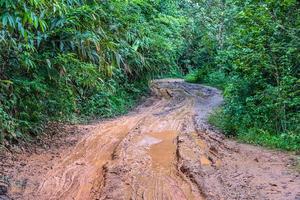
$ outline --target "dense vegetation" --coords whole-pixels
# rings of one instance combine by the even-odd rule
[[[300,5],[298,0],[286,0],[282,1],[272,0],[261,1],[251,0],[243,1],[218,0],[214,1],[202,1],[195,10],[199,11],[195,20],[199,27],[195,35],[200,36],[194,43],[194,53],[189,55],[189,59],[200,66],[185,78],[190,82],[204,82],[219,87],[224,90],[225,104],[222,109],[216,112],[209,120],[230,135],[235,135],[243,141],[290,150],[300,149]]]
[[[186,80],[192,82],[200,82],[216,86],[224,90],[225,103],[222,109],[218,110],[211,118],[211,122],[228,134],[236,136],[244,141],[291,150],[300,149],[300,1],[292,0],[277,1],[235,0],[131,0],[125,1],[115,0],[111,1],[103,0],[0,0],[0,142],[5,139],[16,140],[36,135],[40,132],[46,122],[52,120],[76,120],[89,117],[108,117],[125,112],[144,93],[149,79],[154,77],[187,73]]]
[[[182,32],[186,19],[179,14],[178,4],[174,1],[164,1],[142,0],[127,1],[55,0],[0,0],[0,134],[0,141],[4,139],[16,139],[39,134],[44,123],[50,120],[73,120],[83,116],[109,117],[125,111],[132,105],[147,83],[147,78],[154,75],[176,72],[177,61],[184,43]]]

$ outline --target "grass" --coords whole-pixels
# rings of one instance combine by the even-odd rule
[[[290,151],[299,151],[300,149],[300,138],[298,135],[294,134],[271,134],[263,130],[254,128],[254,129],[247,130],[243,131],[237,135],[237,139],[242,142],[263,146],[274,149],[280,149]]]
[[[245,143],[257,145],[262,146],[273,149],[279,149],[289,151],[300,151],[300,136],[295,133],[283,133],[279,134],[271,133],[262,129],[256,127],[250,128],[241,128],[242,126],[237,127],[237,126],[233,125],[237,123],[232,123],[224,114],[224,112],[222,112],[222,108],[220,108],[210,115],[208,122],[223,132],[226,136],[230,136],[239,141]]]

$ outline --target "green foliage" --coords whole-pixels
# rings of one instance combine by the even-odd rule
[[[198,71],[194,71],[189,73],[184,77],[184,78],[186,82],[193,83],[199,83],[201,79],[199,78],[201,77],[198,73]]]
[[[269,1],[269,2],[256,5],[254,3],[244,6],[237,18],[238,25],[235,32],[230,39],[231,45],[227,50],[227,54],[231,54],[230,62],[232,62],[234,77],[231,81],[231,86],[224,93],[230,98],[227,110],[232,113],[236,113],[236,107],[234,108],[230,105],[239,104],[244,106],[242,112],[246,114],[242,117],[245,122],[264,129],[278,134],[282,132],[299,131],[299,127],[297,127],[300,122],[298,113],[300,104],[298,91],[300,86],[297,82],[299,79],[299,61],[298,59],[300,50],[299,41],[299,20],[299,14],[300,8],[299,3],[295,2],[287,5],[276,1]],[[239,98],[231,98],[238,93],[241,94]],[[282,30],[282,26],[287,27]],[[244,26],[247,25],[246,31]]]
[[[187,74],[185,76],[185,81],[192,83],[200,83],[213,86],[222,89],[224,89],[226,85],[227,78],[225,74],[222,70],[210,71],[212,69],[204,68],[199,68],[201,69],[197,69],[193,70]]]
[[[235,135],[247,141],[290,150],[300,149],[299,135],[300,131],[300,61],[300,5],[299,1],[277,1],[273,0],[263,1],[252,0],[248,1],[216,0],[212,1],[198,1],[198,7],[192,8],[201,15],[206,12],[204,19],[196,16],[194,24],[199,24],[199,29],[195,31],[194,36],[199,36],[188,49],[192,50],[185,56],[190,60],[200,57],[196,63],[196,72],[186,77],[190,81],[198,81],[224,89],[225,104],[221,113],[214,117],[214,123],[228,134]],[[208,60],[203,52],[211,52]],[[194,43],[198,48],[194,49]]]
[[[81,110],[84,114],[88,114],[93,116],[112,117],[117,115],[126,113],[132,106],[136,104],[137,100],[140,98],[141,94],[147,95],[147,82],[143,80],[139,82],[129,83],[117,83],[111,80],[111,82],[107,88],[96,93],[84,104],[81,104]]]
[[[223,131],[226,135],[230,137],[230,136],[234,135],[239,141],[251,144],[260,145],[270,148],[277,148],[290,151],[297,151],[300,149],[299,145],[300,141],[300,137],[298,133],[291,132],[276,134],[268,132],[264,129],[260,129],[256,127],[250,128],[245,128],[237,123],[231,123],[236,119],[232,116],[228,116],[224,111],[224,107],[216,110],[213,114],[210,115],[209,119],[209,123],[213,124],[216,127]]]
[[[292,133],[284,133],[277,135],[272,134],[261,129],[251,129],[244,133],[241,132],[238,136],[238,139],[243,142],[259,145],[265,146],[271,148],[277,148],[290,151],[295,151],[299,150],[300,137],[298,134]]]
[[[231,123],[231,119],[230,116],[226,115],[225,111],[224,113],[224,108],[221,108],[217,109],[210,115],[208,119],[209,123],[214,125],[216,127],[223,131],[225,135],[229,136],[236,135],[236,131],[238,128],[239,127],[235,124]]]
[[[177,62],[184,49],[184,42],[183,31],[187,21],[186,17],[180,12],[178,1],[147,0],[118,1],[70,0],[66,1],[54,0],[33,0],[29,1],[23,0],[16,1],[8,0],[0,0],[0,140],[7,139],[17,139],[40,133],[44,123],[50,120],[68,120],[84,117],[108,117],[124,112],[136,102],[137,98],[143,91],[148,78],[169,73],[173,74],[178,72]]]

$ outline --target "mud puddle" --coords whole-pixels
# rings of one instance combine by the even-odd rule
[[[153,137],[158,139],[158,143],[151,145],[149,152],[150,157],[151,157],[152,166],[156,171],[160,172],[165,171],[169,171],[171,174],[171,170],[175,168],[174,167],[176,163],[176,142],[175,140],[178,134],[176,131],[167,131],[163,132],[153,133],[147,134]]]
[[[191,199],[200,199],[200,196],[198,194],[198,198],[195,198],[191,187],[191,183],[184,179],[184,175],[180,173],[177,169],[177,159],[176,155],[177,147],[177,137],[179,133],[178,131],[164,131],[162,132],[157,132],[149,133],[146,137],[150,136],[150,137],[153,142],[150,146],[148,151],[151,161],[151,167],[152,169],[150,177],[142,175],[139,179],[139,183],[147,185],[145,186],[143,194],[142,199],[180,199],[185,200]]]

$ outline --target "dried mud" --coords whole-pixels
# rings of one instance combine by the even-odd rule
[[[76,145],[66,146],[62,145],[54,150],[43,152],[2,158],[0,183],[6,191],[0,191],[0,199],[51,200],[70,199],[87,200],[91,199],[134,200],[142,199],[153,200],[167,200],[238,199],[274,199],[291,200],[300,199],[300,178],[299,173],[292,169],[296,159],[292,155],[237,143],[226,139],[219,133],[207,124],[207,117],[211,111],[222,103],[222,98],[220,93],[217,89],[205,86],[189,84],[177,79],[165,79],[151,82],[153,96],[135,110],[127,115],[119,118],[86,126],[78,126],[86,134],[69,136],[69,140],[77,140]]]

